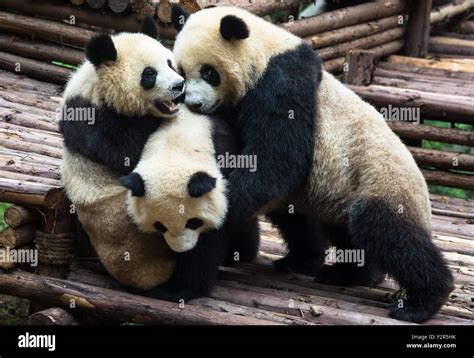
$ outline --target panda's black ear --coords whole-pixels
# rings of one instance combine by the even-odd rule
[[[159,40],[159,35],[158,28],[154,19],[152,15],[147,15],[143,20],[142,25],[141,23],[140,33],[142,33],[154,39]]]
[[[145,187],[144,182],[142,178],[139,173],[133,172],[126,176],[122,176],[120,179],[120,182],[123,186],[131,191],[133,197],[134,196],[139,197],[143,197],[145,194]]]
[[[200,197],[207,193],[212,191],[216,185],[216,178],[212,177],[204,172],[198,172],[193,174],[190,179],[188,183],[188,191],[190,196],[195,198]]]
[[[177,4],[173,4],[172,7],[172,11],[171,16],[172,24],[176,31],[181,31],[190,15],[191,14],[187,12]]]
[[[248,28],[245,22],[241,19],[235,16],[231,15],[226,15],[228,16],[223,17],[221,21],[220,28],[220,32],[223,38],[228,41],[235,40],[242,40],[248,38],[250,33]]]
[[[99,34],[93,37],[88,43],[86,47],[86,58],[97,68],[105,62],[112,61],[116,61],[117,57],[117,52],[114,44],[110,34],[103,34]]]

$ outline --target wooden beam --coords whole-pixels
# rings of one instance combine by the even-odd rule
[[[95,33],[95,32],[86,29],[52,21],[0,11],[0,29],[5,31],[28,36],[34,38],[40,38],[49,41],[83,47]]]
[[[274,325],[278,323],[251,317],[246,317],[217,311],[207,308],[188,305],[181,309],[177,303],[159,300],[75,282],[32,274],[20,270],[16,270],[8,274],[0,273],[0,293],[22,297],[30,300],[48,303],[57,307],[70,308],[73,301],[76,311],[94,313],[104,317],[122,321],[146,324],[157,324],[180,325],[188,324],[209,325]]]
[[[378,1],[360,5],[345,8],[320,15],[282,24],[281,26],[287,30],[300,37],[306,37],[318,33],[361,23],[399,14],[405,9],[405,1],[401,0],[378,0]]]
[[[410,1],[409,20],[407,31],[408,37],[407,35],[405,46],[405,55],[413,57],[426,57],[428,53],[428,44],[430,32],[430,17],[432,5],[432,0],[421,0],[417,1]]]
[[[371,84],[373,74],[375,69],[375,62],[377,57],[375,53],[371,51],[354,49],[348,52],[347,57],[346,55],[347,70],[344,74],[343,78],[345,83],[353,85],[363,86]]]
[[[65,84],[69,78],[72,71],[66,68],[48,64],[43,62],[14,55],[4,52],[0,52],[0,69],[6,70],[14,73],[26,75],[33,78],[48,82],[59,84]]]
[[[474,146],[474,131],[444,128],[426,125],[418,125],[410,123],[394,122],[388,122],[389,125],[396,134],[403,138],[416,140],[420,140],[424,139],[446,143],[463,145],[468,146]]]
[[[449,20],[458,15],[468,11],[469,9],[474,8],[474,0],[463,0],[461,1],[457,1],[442,7],[436,8],[431,12],[430,17],[430,22],[432,25],[440,22]]]
[[[458,174],[447,172],[440,171],[422,170],[422,173],[429,184],[445,186],[449,187],[465,189],[474,190],[474,175]]]

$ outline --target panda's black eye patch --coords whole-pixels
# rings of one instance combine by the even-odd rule
[[[179,75],[183,77],[185,79],[186,79],[186,75],[184,69],[181,67],[179,67],[178,71]]]
[[[157,221],[154,223],[154,227],[158,230],[157,231],[163,234],[167,232],[168,230],[161,222]]]
[[[173,65],[171,60],[169,58],[167,61],[169,67],[175,71],[176,71]]]
[[[147,67],[143,70],[140,84],[145,90],[149,90],[153,88],[155,85],[157,73],[156,70],[151,67]]]
[[[219,74],[215,69],[215,68],[209,65],[205,65],[201,68],[200,73],[202,78],[211,85],[215,87],[219,86],[221,79]]]
[[[203,221],[200,219],[196,218],[192,218],[188,220],[185,227],[192,230],[196,230],[197,229],[203,225]]]

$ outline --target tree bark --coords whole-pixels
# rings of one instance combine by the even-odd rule
[[[474,96],[474,83],[457,81],[457,83],[446,81],[444,83],[442,79],[426,80],[428,79],[408,79],[410,80],[394,77],[379,76],[374,76],[372,84],[377,85],[393,87],[404,89],[415,90],[425,92],[437,93],[439,94],[444,93],[448,95],[465,96]]]
[[[420,108],[422,116],[441,120],[465,123],[474,124],[474,107],[470,98],[466,97],[453,96],[410,90],[400,89],[393,87],[388,87],[375,85],[371,85],[367,87],[349,85],[348,87],[357,93],[357,94],[377,107],[383,107],[388,105],[402,107]]]
[[[366,37],[328,47],[318,49],[317,52],[323,60],[326,60],[338,57],[346,54],[349,50],[354,49],[365,49],[377,47],[377,46],[389,43],[402,38],[405,32],[405,28],[401,27],[388,30]]]
[[[460,56],[474,56],[474,41],[440,36],[432,36],[429,40],[429,44],[430,52],[434,53],[449,54]]]
[[[377,57],[375,53],[371,51],[363,50],[350,50],[346,57],[346,62],[349,70],[345,72],[343,78],[345,83],[353,85],[364,86],[368,85],[372,82],[372,78],[375,68],[375,62]]]
[[[316,49],[324,47],[328,47],[340,43],[352,41],[357,39],[375,34],[399,26],[399,16],[392,16],[378,20],[352,26],[344,27],[340,29],[320,33],[304,38],[304,39],[311,47]]]
[[[0,246],[5,247],[16,248],[28,244],[32,242],[35,236],[35,232],[37,228],[37,224],[31,223],[29,224],[20,226],[15,228],[9,227],[0,232]]]
[[[66,64],[77,65],[83,61],[84,57],[84,52],[67,47],[55,45],[47,42],[36,39],[34,41],[16,36],[9,36],[0,34],[0,50],[20,56],[34,59],[48,62],[53,61],[58,61]]]
[[[43,62],[25,58],[3,52],[0,52],[0,69],[6,70],[12,72],[26,75],[39,80],[60,84],[66,83],[71,74],[71,70],[58,66],[47,64]]]
[[[432,0],[420,0],[418,1],[412,1],[410,4],[409,20],[407,32],[410,35],[406,37],[405,52],[407,56],[416,57],[426,57],[428,53],[428,44],[430,33],[430,17],[432,6]]]
[[[394,71],[385,73],[390,73],[390,76],[400,76],[400,78],[410,79],[415,78],[410,76],[421,76],[424,78],[434,78],[432,79],[440,78],[443,80],[450,79],[448,80],[453,80],[474,81],[474,72],[470,73],[464,72],[454,72],[450,70],[433,68],[418,66],[408,65],[400,63],[393,63],[384,61],[378,63],[376,72],[381,69],[385,71]]]
[[[168,302],[78,283],[32,274],[17,270],[9,274],[0,274],[0,292],[32,300],[45,302],[56,306],[69,307],[73,302],[77,311],[81,311],[100,314],[102,316],[122,321],[146,324],[166,324],[171,325],[182,324],[213,325],[275,325],[275,322],[248,317],[244,317],[216,311],[206,308],[187,305],[182,309],[175,303]]]
[[[456,28],[457,31],[464,34],[474,34],[474,21],[464,21],[460,23],[459,23],[457,27]]]
[[[378,0],[378,1],[360,5],[345,8],[320,15],[282,24],[281,26],[296,35],[302,37],[306,37],[318,33],[361,23],[399,14],[404,10],[405,2],[401,0]]]
[[[472,8],[474,8],[474,0],[464,0],[458,3],[454,3],[441,7],[433,9],[430,16],[430,22],[432,25],[442,21],[448,20],[458,15],[463,13]]]
[[[32,209],[28,209],[18,205],[14,205],[7,208],[4,213],[4,222],[11,228],[16,228],[20,226],[40,221],[39,220],[39,214],[36,210]]]
[[[470,175],[462,174],[456,174],[447,172],[437,171],[421,170],[427,182],[431,184],[464,189],[474,190],[474,176]]]
[[[6,31],[29,36],[35,38],[41,38],[46,40],[63,44],[68,44],[83,47],[95,33],[95,32],[85,29],[52,21],[0,11],[0,29]]]
[[[452,170],[457,170],[474,171],[474,155],[443,151],[422,148],[408,147],[408,148],[414,157],[417,163],[421,167],[435,167],[439,169]]]
[[[122,13],[126,11],[129,7],[129,0],[107,0],[108,6],[114,13]]]
[[[474,146],[474,132],[472,131],[437,127],[425,125],[416,125],[407,123],[395,122],[388,122],[389,125],[396,134],[403,138],[418,140],[427,139],[425,140],[439,141],[445,143],[456,144],[468,146]]]
[[[404,45],[404,40],[398,40],[392,42],[375,47],[367,50],[376,53],[377,59],[394,53],[402,49]],[[323,64],[326,71],[333,72],[335,73],[341,71],[346,63],[345,57],[341,57],[333,59],[324,62]]]
[[[60,326],[79,325],[80,323],[76,320],[72,314],[65,310],[61,308],[57,307],[52,307],[35,313],[29,316],[28,321],[28,325],[41,326],[45,325],[50,326]]]

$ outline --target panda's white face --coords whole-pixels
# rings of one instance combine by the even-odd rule
[[[182,74],[187,78],[186,88],[185,104],[193,110],[202,113],[212,113],[221,105],[225,104],[226,94],[221,85],[221,76],[217,70],[213,66],[206,64],[198,66],[186,73],[185,73],[183,68],[181,68]]]
[[[138,110],[138,114],[148,113],[160,117],[174,117],[180,109],[173,101],[183,94],[184,88],[184,79],[175,71],[173,54],[157,41],[143,34],[121,34],[114,37],[114,41],[117,51],[117,61],[109,68],[105,68],[101,76],[111,82],[111,86],[115,86],[115,90],[105,93],[105,100],[115,105],[120,104],[132,110]]]
[[[222,178],[214,178],[203,172],[196,173],[190,177],[181,177],[175,173],[175,181],[169,181],[154,174],[151,178],[145,172],[143,177],[135,171],[129,175],[121,178],[121,183],[130,190],[128,200],[128,211],[131,218],[142,232],[162,234],[169,247],[176,252],[184,252],[193,249],[198,242],[200,234],[213,229],[217,229],[223,224],[227,211],[227,200],[225,196],[225,187]]]
[[[186,94],[185,101],[186,105],[195,111],[208,114],[223,105],[235,105],[255,84],[265,71],[269,60],[274,56],[292,49],[301,44],[301,39],[289,33],[242,9],[231,7],[219,6],[199,11],[189,16],[178,14],[174,15],[173,24],[177,26],[175,19],[180,22],[181,29],[176,39],[173,51],[178,65],[177,70],[186,80]],[[186,19],[183,27],[182,16]]]
[[[85,96],[96,106],[101,106],[105,105],[123,115],[136,116],[143,116],[149,114],[159,117],[175,117],[179,110],[179,106],[175,103],[179,97],[184,94],[185,84],[184,78],[175,71],[176,66],[172,52],[159,43],[156,39],[141,33],[122,33],[114,36],[103,34],[92,39],[89,43],[86,52],[88,61],[84,63],[71,80],[66,90],[65,97],[72,96],[79,94]]]

